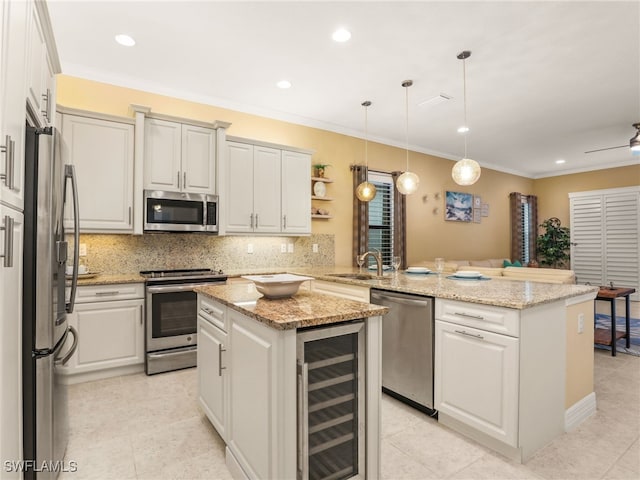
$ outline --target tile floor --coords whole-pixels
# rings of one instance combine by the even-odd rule
[[[563,435],[541,450],[524,465],[514,463],[455,433],[423,414],[383,394],[382,425],[382,478],[390,479],[640,479],[640,358],[623,354],[613,357],[607,351],[595,350],[595,380],[598,409],[596,414],[574,431]],[[78,472],[61,474],[60,480],[100,479],[231,479],[225,465],[223,443],[197,405],[197,370],[190,369],[149,377],[139,374],[76,385],[70,387],[71,435],[66,461],[76,460]]]

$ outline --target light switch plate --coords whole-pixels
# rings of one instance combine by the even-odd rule
[[[287,243],[287,252],[289,253],[293,253],[294,251],[294,245],[293,243],[289,243],[288,245]]]
[[[314,244],[316,243],[312,244],[312,252],[315,253],[319,253],[319,251],[318,244]]]
[[[282,253],[286,253],[287,251],[287,245],[284,243],[283,242],[280,246],[280,252]]]
[[[80,243],[79,246],[79,256],[83,256],[81,257],[87,256],[87,248],[86,243]]]
[[[249,243],[247,246],[247,253],[249,254],[253,254],[254,252],[253,244]]]

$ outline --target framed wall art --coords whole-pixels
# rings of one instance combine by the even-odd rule
[[[473,195],[467,193],[447,191],[445,198],[445,221],[471,222],[473,219]]]

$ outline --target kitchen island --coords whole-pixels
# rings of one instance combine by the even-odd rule
[[[381,320],[388,308],[315,293],[303,289],[291,298],[271,300],[262,297],[251,284],[198,287],[198,368],[200,405],[226,444],[226,463],[235,478],[272,478],[295,479],[298,471],[313,471],[321,478],[337,472],[358,473],[366,478],[379,478],[380,471]],[[313,351],[311,343],[332,341]],[[314,353],[323,355],[322,359],[312,358]],[[345,347],[354,349],[348,352],[342,351]]]

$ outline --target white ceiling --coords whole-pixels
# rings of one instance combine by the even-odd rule
[[[628,144],[634,132],[632,124],[640,121],[640,1],[477,2],[353,2],[85,1],[48,0],[49,8],[63,73],[164,94],[362,137],[364,133],[364,99],[373,102],[368,111],[369,139],[405,147],[405,78],[415,81],[409,92],[409,148],[457,160],[464,154],[463,138],[455,130],[463,123],[462,62],[455,56],[464,49],[473,51],[467,62],[468,155],[483,166],[533,178],[640,163],[640,156],[632,156],[628,147],[585,155],[588,150]],[[351,31],[352,40],[342,45],[331,40],[331,34],[340,25]],[[115,44],[114,34],[126,33],[134,37],[138,44],[130,49]],[[444,92],[454,99],[433,107],[418,106],[421,102]],[[275,83],[285,77],[294,84],[288,91],[276,88]],[[567,160],[563,166],[554,164],[560,158]]]

